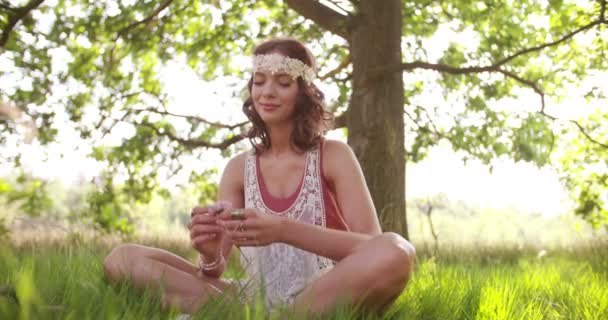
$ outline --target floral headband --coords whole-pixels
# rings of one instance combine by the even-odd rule
[[[283,72],[289,75],[294,79],[300,77],[308,84],[312,83],[315,77],[315,73],[312,68],[301,61],[300,60],[288,57],[275,53],[267,55],[255,55],[253,58],[253,73],[259,70],[269,71],[273,74],[280,72]]]

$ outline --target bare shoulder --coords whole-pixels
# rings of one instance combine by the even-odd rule
[[[374,205],[366,183],[365,178],[360,165],[353,151],[350,146],[343,142],[332,140],[326,140],[324,145],[323,166],[323,172],[330,185],[333,189],[338,207],[343,215],[345,221],[351,231],[373,235],[381,234],[381,230]]]
[[[234,207],[239,208],[244,207],[244,170],[247,157],[247,152],[242,152],[229,160],[224,169],[219,185],[218,195],[220,200],[230,202]]]
[[[323,145],[323,174],[329,179],[335,178],[338,172],[346,170],[351,170],[357,167],[357,161],[353,151],[349,145],[341,141],[326,139]]]
[[[244,151],[231,158],[226,165],[224,169],[223,178],[221,179],[227,179],[233,181],[244,181],[244,170],[247,157],[248,151]]]
[[[325,139],[324,142],[324,147],[323,151],[326,155],[331,156],[348,154],[352,154],[352,150],[349,145],[341,141],[337,140],[329,139]]]
[[[226,166],[226,168],[230,167],[232,169],[240,169],[238,168],[244,169],[245,164],[249,151],[244,151],[232,157],[228,162]]]

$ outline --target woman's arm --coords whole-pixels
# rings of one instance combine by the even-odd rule
[[[338,261],[350,254],[357,245],[373,237],[373,235],[348,231],[336,230],[301,222],[281,216],[265,214],[254,208],[244,209],[243,219],[235,219],[230,212],[222,213],[217,223],[223,226],[236,246],[264,246],[274,243],[283,243]]]
[[[350,231],[372,235],[377,235],[382,233],[373,201],[369,191],[361,168],[353,152],[349,146],[342,142],[334,140],[325,140],[323,144],[322,173],[336,197],[337,204]]]
[[[281,241],[304,250],[338,261],[345,257],[359,244],[382,232],[380,227],[375,208],[362,171],[358,162],[350,147],[346,144],[335,140],[325,140],[323,144],[322,173],[335,193],[338,206],[351,232],[323,228],[318,226],[305,224],[287,220],[283,221]]]
[[[218,189],[219,200],[218,205],[213,206],[212,212],[217,212],[220,208],[229,211],[232,207],[239,208],[243,206],[244,199],[243,192],[243,167],[245,154],[241,154],[231,159],[227,164],[221,177]],[[208,268],[202,267],[201,271],[208,276],[217,278],[221,276],[226,267],[226,263],[229,259],[233,244],[232,239],[225,230],[220,233],[221,237],[210,253],[201,254],[202,262],[206,264]],[[217,223],[217,215],[199,216],[193,218],[198,220],[207,219],[209,224],[214,225]],[[221,256],[218,255],[221,249]]]
[[[232,208],[244,208],[244,167],[246,159],[246,152],[240,154],[233,158],[227,163],[219,183],[218,197],[220,202],[226,202],[231,204]],[[228,261],[233,245],[232,239],[228,236],[223,238],[222,248],[224,257]]]
[[[338,230],[325,228],[315,225],[303,223],[293,220],[287,218],[283,218],[280,224],[280,235],[278,241],[321,256],[331,259],[335,261],[339,261],[350,254],[356,246],[363,242],[372,238],[373,236],[369,234]]]

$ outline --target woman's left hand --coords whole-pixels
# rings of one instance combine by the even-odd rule
[[[244,211],[240,219],[235,219],[231,212],[223,212],[219,217],[217,224],[224,226],[226,232],[232,239],[235,246],[265,246],[277,242],[281,242],[281,237],[283,225],[283,217],[261,213],[258,209],[236,209]]]

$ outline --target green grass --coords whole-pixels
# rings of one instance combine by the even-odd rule
[[[608,319],[608,245],[604,244],[593,244],[570,251],[556,251],[539,258],[535,251],[515,248],[496,248],[472,249],[454,248],[448,252],[435,258],[424,254],[420,257],[414,278],[394,307],[396,318],[409,319]]]
[[[435,255],[423,245],[418,245],[418,259],[415,272],[407,288],[385,316],[396,319],[608,319],[608,243],[600,240],[576,247],[572,246],[559,250],[555,249],[540,258],[536,249],[504,246],[474,248],[468,247],[443,248]],[[0,296],[0,319],[169,319],[175,316],[176,312],[162,312],[156,294],[138,292],[128,285],[110,286],[103,280],[102,261],[111,246],[103,241],[85,241],[79,236],[50,242],[26,242],[18,245],[5,241],[0,244],[0,286],[14,286],[22,304],[18,305],[7,296]],[[258,303],[250,306],[228,305],[214,302],[204,308],[194,319],[268,319],[267,311]],[[184,242],[148,241],[147,244],[164,248],[194,260],[193,253]],[[362,318],[343,308],[327,318],[341,319]]]

